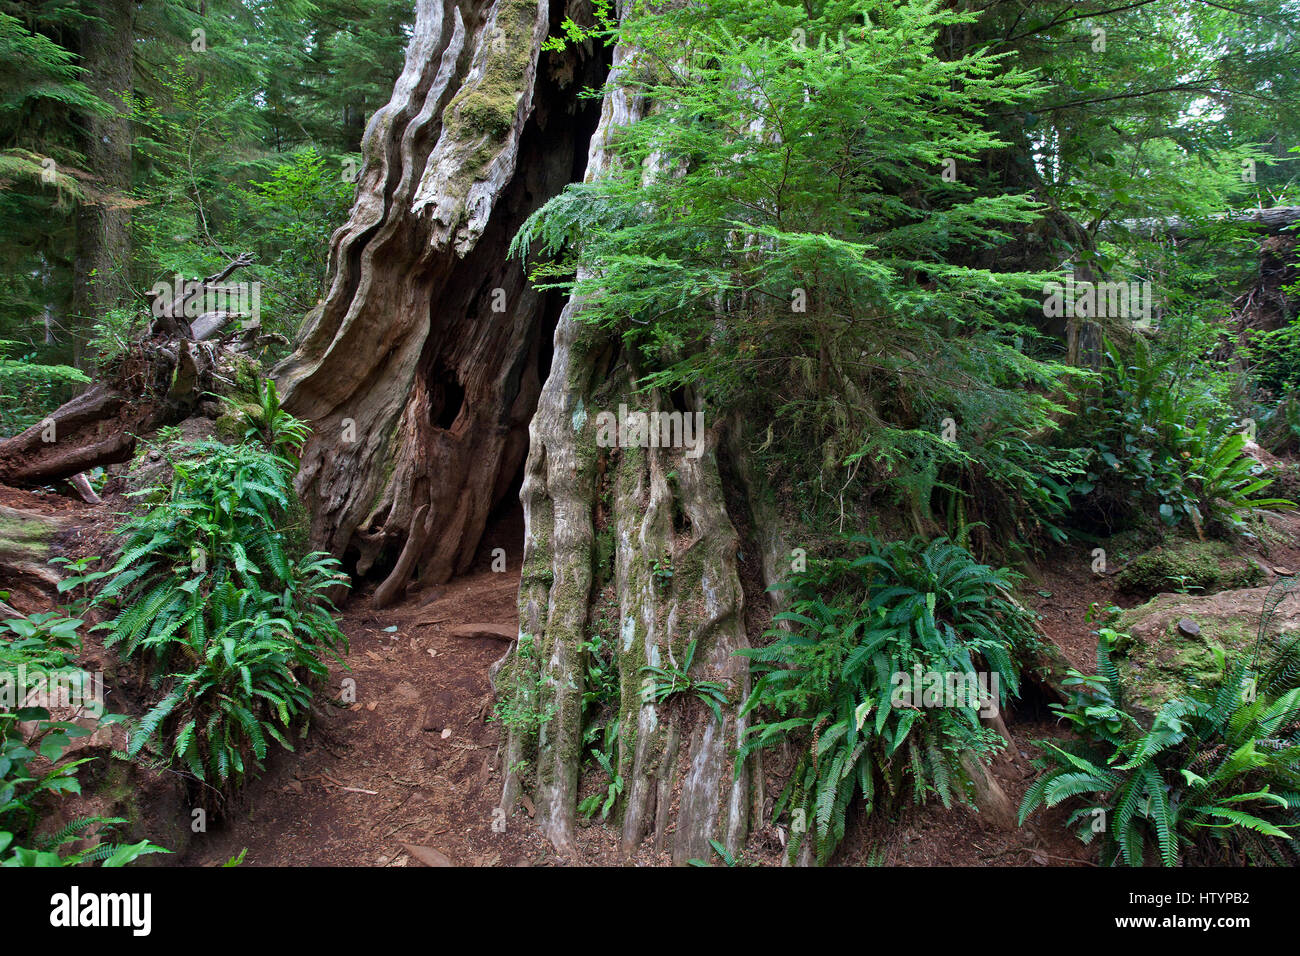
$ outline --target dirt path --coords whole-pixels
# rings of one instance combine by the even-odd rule
[[[337,693],[347,677],[355,681],[356,703],[345,709],[325,704],[311,734],[296,754],[277,753],[210,833],[196,835],[181,865],[217,866],[247,848],[244,866],[408,866],[447,861],[455,865],[494,866],[621,863],[613,829],[596,825],[579,829],[577,859],[561,860],[522,812],[508,822],[493,818],[504,775],[499,762],[500,726],[493,721],[489,668],[508,648],[503,639],[457,637],[456,629],[472,623],[515,629],[522,522],[516,514],[492,530],[471,573],[384,611],[372,610],[367,596],[357,595],[340,621],[351,642],[346,664],[331,666],[331,685]],[[965,806],[946,810],[936,802],[853,824],[838,862],[844,865],[1087,865],[1094,855],[1062,827],[1065,811],[1039,815],[1024,828],[1002,832]],[[994,763],[994,775],[1017,806],[1032,778],[1033,740],[1059,733],[1044,708],[1008,715],[1015,744]],[[1089,602],[1106,598],[1109,588],[1096,577],[1048,574],[1057,606],[1044,623],[1077,636],[1091,628],[1082,619]],[[780,866],[783,854],[772,827],[758,827],[744,861]],[[491,571],[492,549],[500,546],[510,558],[503,572]],[[631,863],[662,863],[646,851]]]
[[[412,866],[430,848],[457,865],[531,865],[553,858],[548,844],[523,819],[493,826],[503,770],[497,764],[499,725],[487,719],[493,711],[488,667],[506,651],[508,642],[498,638],[456,636],[454,628],[467,623],[497,624],[512,632],[516,625],[520,529],[511,542],[499,544],[515,556],[503,572],[490,570],[491,539],[484,546],[488,558],[465,576],[381,612],[370,609],[368,598],[355,599],[340,621],[351,642],[345,663],[331,666],[331,688],[339,695],[346,679],[355,680],[355,702],[348,708],[323,703],[312,733],[296,754],[277,754],[268,764],[267,773],[248,787],[219,826],[195,838],[184,865],[218,865],[247,847],[246,865]]]
[[[351,645],[346,664],[331,667],[331,686],[337,691],[346,677],[355,680],[356,703],[345,709],[326,704],[308,740],[296,754],[278,753],[210,833],[198,835],[180,864],[218,866],[247,847],[245,865],[406,866],[445,859],[456,865],[489,866],[620,863],[612,829],[596,826],[579,830],[579,858],[563,861],[523,815],[492,827],[504,770],[499,764],[500,725],[488,719],[493,701],[487,672],[508,646],[502,639],[456,637],[456,629],[472,623],[517,627],[518,543],[523,531],[512,522],[494,531],[472,573],[392,608],[376,612],[361,595],[340,618]],[[902,809],[897,817],[881,815],[851,830],[840,862],[859,866],[876,854],[887,865],[1086,865],[1093,854],[1062,827],[1064,811],[1040,816],[1022,829],[1003,833],[964,806],[947,810],[938,804]],[[1010,722],[1015,745],[994,764],[995,775],[1016,805],[1033,778],[1031,741],[1059,733],[1045,711],[1024,712]],[[744,860],[780,866],[782,854],[771,827],[759,827]],[[1080,629],[1087,602],[1102,597],[1092,584],[1072,594],[1070,626]],[[489,569],[494,546],[516,554],[503,573]],[[659,863],[647,853],[633,863]]]

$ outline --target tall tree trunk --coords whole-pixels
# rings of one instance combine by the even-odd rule
[[[740,453],[737,423],[719,420],[691,394],[675,409],[667,395],[638,393],[636,359],[622,349],[618,337],[581,322],[582,302],[567,303],[555,334],[555,357],[530,428],[531,440],[522,493],[526,529],[520,597],[522,642],[506,659],[499,686],[516,718],[507,745],[507,778],[501,805],[509,814],[523,788],[530,786],[541,826],[560,850],[572,847],[583,744],[584,645],[599,603],[618,607],[613,650],[620,686],[617,774],[625,784],[618,811],[623,851],[630,853],[647,840],[678,863],[710,856],[710,839],[738,853],[756,809],[762,811],[756,761],[740,766],[736,755],[747,725],[738,708],[749,692],[748,665],[734,653],[748,645],[739,561],[743,544],[728,505],[753,529],[765,582],[776,580],[784,550],[765,513],[755,514],[748,501],[758,501]],[[694,448],[636,447],[627,432],[601,434],[603,414],[614,416],[621,405],[649,413],[699,414],[707,426]],[[618,127],[635,121],[647,104],[629,96],[617,81],[627,51],[617,50],[585,176],[599,177],[610,161],[606,141]],[[727,701],[716,715],[690,690],[659,700],[648,666],[686,672],[691,681],[709,680],[727,686]],[[595,575],[597,527],[613,541],[612,579],[603,588]],[[731,496],[721,470],[730,463]]]
[[[96,178],[85,202],[79,206],[76,216],[76,249],[73,267],[73,293],[69,319],[73,340],[73,364],[85,367],[85,348],[91,323],[106,311],[123,303],[129,292],[125,276],[130,246],[128,209],[124,201],[131,184],[131,134],[129,117],[133,67],[135,0],[106,0],[94,6],[97,19],[86,21],[79,36],[80,65],[87,70],[86,83],[113,111],[111,115],[88,114],[84,119],[83,144],[88,170]]]

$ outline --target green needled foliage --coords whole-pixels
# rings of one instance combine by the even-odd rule
[[[975,264],[1038,219],[1040,208],[1027,194],[979,192],[959,171],[1001,142],[979,119],[985,111],[1022,101],[1035,91],[1030,78],[999,57],[975,52],[947,61],[935,54],[935,36],[972,18],[928,3],[837,3],[820,6],[811,19],[804,7],[715,2],[667,12],[645,7],[626,17],[618,38],[636,52],[620,81],[655,105],[648,118],[615,133],[611,174],[570,188],[525,222],[511,251],[559,257],[532,266],[542,287],[560,286],[583,301],[580,319],[619,334],[646,388],[690,389],[702,406],[771,415],[776,432],[773,453],[801,479],[838,487],[858,476],[866,487],[888,490],[929,523],[933,494],[962,497],[984,479],[1000,484],[1010,509],[998,519],[1027,530],[1062,513],[1073,466],[1035,455],[1028,438],[1054,429],[1060,396],[1078,372],[1017,347],[1035,335],[1028,321],[1044,276]]]

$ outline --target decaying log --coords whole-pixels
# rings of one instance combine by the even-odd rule
[[[184,319],[184,305],[193,292],[158,308],[161,322],[169,323],[170,337],[160,338],[158,321],[151,326],[149,337],[133,344],[113,365],[104,381],[98,382],[31,427],[0,443],[0,483],[21,486],[35,486],[73,479],[89,469],[128,461],[134,453],[138,437],[183,419],[197,407],[203,395],[211,389],[220,351],[208,341],[232,319],[231,312],[209,312],[197,317],[192,328]],[[253,263],[252,253],[242,253],[219,272],[202,280],[204,288],[225,280],[235,270]],[[83,479],[74,488],[85,501],[98,500]],[[256,338],[257,327],[241,331]]]
[[[187,338],[196,338],[198,331],[198,319],[191,325],[186,314],[186,305],[192,300],[204,301],[207,291],[222,282],[239,269],[251,265],[255,260],[254,254],[246,252],[239,254],[219,272],[205,278],[200,282],[196,280],[186,284],[185,288],[171,298],[162,301],[161,296],[148,298],[155,320],[151,328],[152,333],[170,336],[182,335]]]
[[[0,505],[0,586],[11,594],[9,600],[0,611],[0,617],[20,616],[24,607],[35,609],[56,595],[60,576],[49,564],[54,539],[68,530],[69,520],[60,516],[42,514]]]
[[[68,478],[94,467],[129,460],[134,448],[134,437],[131,433],[138,425],[137,415],[132,414],[127,396],[122,390],[108,384],[98,384],[63,405],[48,417],[0,444],[0,481],[12,485],[38,485]]]
[[[1207,232],[1207,226],[1228,223],[1248,225],[1255,231],[1267,234],[1276,234],[1300,221],[1300,206],[1284,206],[1249,210],[1240,210],[1211,215],[1205,220],[1192,220],[1176,217],[1123,220],[1112,224],[1129,231],[1150,236],[1162,236],[1176,238],[1199,236]],[[1112,226],[1103,226],[1101,232],[1106,233]]]

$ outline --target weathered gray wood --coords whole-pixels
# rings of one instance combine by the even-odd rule
[[[330,256],[331,284],[323,305],[309,316],[297,350],[274,371],[288,411],[312,422],[315,433],[303,451],[298,486],[313,515],[313,545],[340,555],[356,553],[356,571],[365,576],[404,551],[415,511],[427,504],[431,531],[410,562],[421,584],[439,584],[470,565],[493,508],[503,500],[521,469],[528,445],[527,428],[540,389],[545,298],[528,284],[520,261],[506,259],[505,250],[523,218],[569,182],[587,141],[574,91],[599,79],[599,60],[581,53],[548,54],[550,66],[567,65],[574,81],[562,96],[552,73],[539,71],[541,40],[564,12],[547,0],[470,0],[457,4],[420,0],[405,67],[388,104],[376,113],[366,132],[358,193],[349,221],[333,237]]]
[[[1247,224],[1264,233],[1277,233],[1300,221],[1300,205],[1220,213],[1208,217],[1209,224],[1222,223]],[[1115,222],[1102,227],[1103,234],[1117,227],[1149,236],[1162,235],[1176,237],[1194,236],[1206,230],[1206,221],[1170,217],[1124,220]]]

